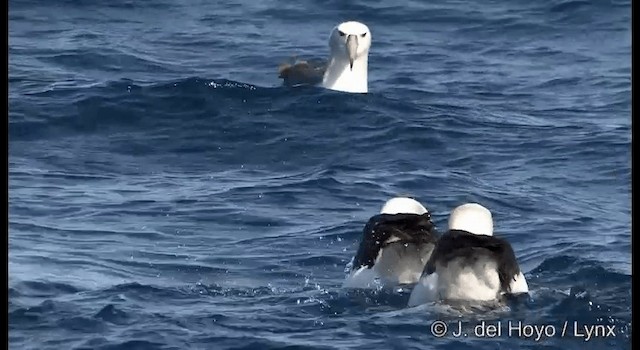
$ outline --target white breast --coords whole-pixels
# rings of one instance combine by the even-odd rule
[[[364,56],[355,61],[352,68],[349,67],[349,62],[343,59],[335,58],[330,61],[323,79],[322,86],[327,89],[351,93],[368,93],[368,58]]]

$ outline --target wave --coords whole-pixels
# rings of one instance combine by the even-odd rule
[[[296,286],[278,287],[269,283],[240,286],[228,281],[226,286],[218,283],[198,283],[172,287],[133,282],[92,290],[84,290],[68,285],[43,281],[21,282],[10,288],[9,323],[11,329],[23,329],[51,327],[87,335],[115,326],[127,326],[129,334],[118,339],[125,343],[155,339],[159,348],[189,339],[193,342],[206,341],[224,342],[225,337],[241,335],[245,337],[252,332],[260,332],[265,336],[260,343],[265,345],[272,334],[283,334],[287,339],[294,334],[315,330],[320,325],[335,332],[351,332],[365,326],[370,332],[381,329],[391,332],[402,330],[404,334],[422,331],[425,322],[436,320],[473,325],[482,320],[520,321],[529,324],[548,324],[560,329],[565,319],[585,324],[607,324],[615,326],[616,337],[629,339],[631,332],[630,306],[631,298],[631,276],[610,271],[599,262],[568,255],[559,255],[545,260],[528,274],[533,297],[510,300],[505,308],[492,308],[487,306],[455,304],[430,307],[407,308],[406,303],[411,290],[410,286],[393,290],[341,290],[338,285],[326,284],[322,286],[309,277],[301,278]],[[299,264],[304,268],[314,265],[331,265],[339,262],[317,256],[290,260],[290,264]],[[45,296],[46,300],[36,305],[25,306],[26,296]],[[157,334],[175,334],[174,338],[157,338]],[[179,332],[189,328],[189,336]],[[74,305],[85,305],[80,310]],[[100,343],[98,339],[88,340],[84,340]],[[286,276],[290,283],[294,277]],[[57,299],[64,296],[65,302]],[[225,336],[217,332],[227,332]]]

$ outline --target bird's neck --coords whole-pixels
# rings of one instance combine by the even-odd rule
[[[323,86],[328,89],[352,93],[368,93],[368,59],[367,54],[355,60],[351,69],[349,59],[342,57],[332,57],[329,63],[323,79]]]

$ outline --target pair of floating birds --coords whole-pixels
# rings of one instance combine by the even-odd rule
[[[391,286],[414,284],[409,301],[409,307],[437,301],[496,301],[507,295],[516,295],[529,292],[528,285],[509,242],[493,235],[493,219],[490,210],[476,203],[466,203],[455,208],[450,214],[447,231],[440,235],[436,230],[429,211],[415,199],[407,197],[395,197],[385,203],[380,213],[371,217],[365,226],[362,238],[344,286],[348,288],[372,288],[382,284]]]

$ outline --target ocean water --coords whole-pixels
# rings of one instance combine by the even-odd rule
[[[289,1],[274,0],[170,1],[9,0],[9,348],[18,349],[631,349],[631,1],[623,0],[461,1],[457,0]],[[343,290],[344,270],[356,250],[365,223],[392,195],[414,195],[431,211],[440,230],[445,230],[448,211],[465,201],[478,201],[493,211],[496,233],[511,241],[532,293],[493,311],[461,310],[440,305],[406,308],[410,287],[376,291]],[[349,18],[365,22],[372,32],[368,94],[344,94],[313,87],[283,88],[276,67],[292,56],[326,58],[328,34],[334,25]],[[443,321],[450,330],[440,338],[431,332],[435,321]],[[588,339],[584,326],[596,331]],[[454,336],[460,323],[465,334]]]

